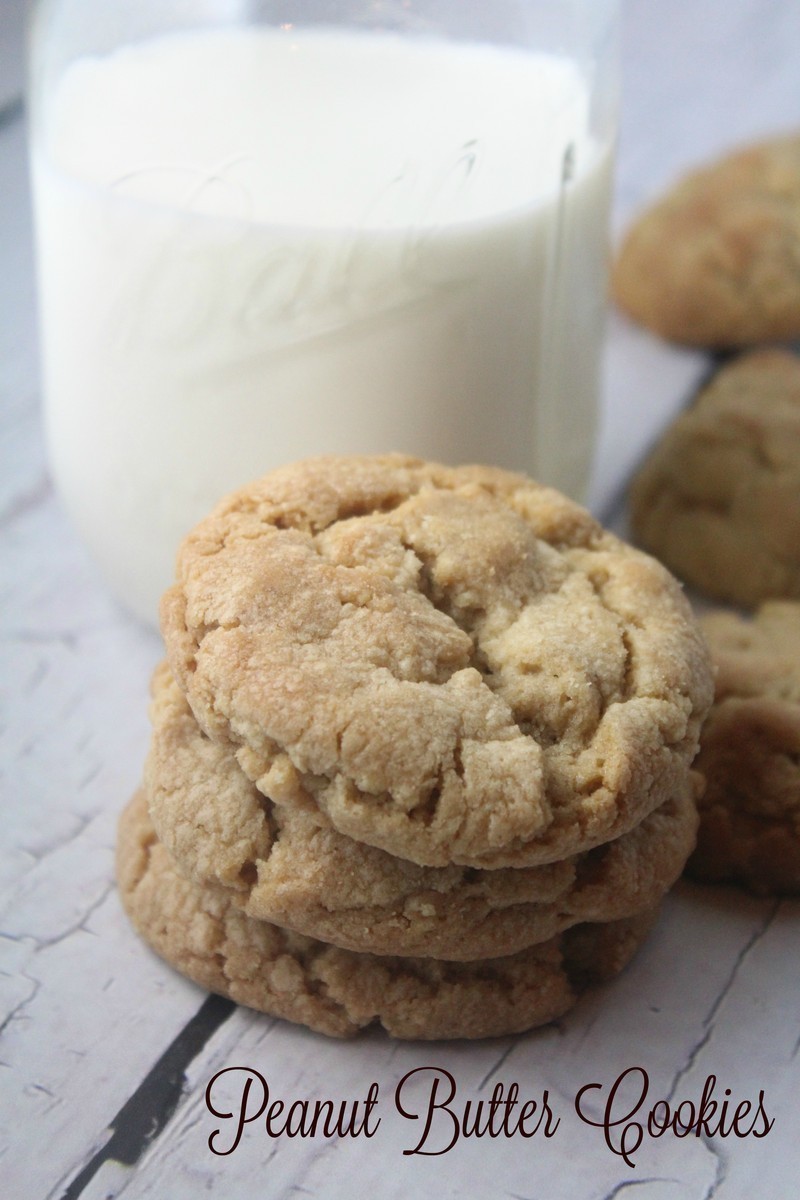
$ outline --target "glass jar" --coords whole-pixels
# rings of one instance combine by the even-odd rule
[[[581,498],[591,466],[604,314],[609,200],[616,106],[616,0],[273,0],[44,0],[34,14],[31,81],[32,147],[48,445],[53,474],[69,512],[121,600],[151,622],[180,538],[225,492],[283,462],[318,453],[407,452],[452,463],[481,461],[521,470]]]

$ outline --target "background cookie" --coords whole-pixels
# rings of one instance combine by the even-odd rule
[[[451,469],[398,456],[310,460],[277,471],[224,501],[182,544],[178,582],[163,598],[162,623],[170,665],[202,728],[214,739],[235,745],[241,767],[276,804],[319,808],[342,833],[424,865],[518,866],[557,860],[625,833],[683,786],[711,691],[706,651],[681,591],[661,566],[603,531],[584,509],[520,476],[486,468]]]
[[[351,1035],[367,1025],[379,1023],[394,1037],[421,1039],[490,1037],[519,1032],[553,1020],[571,1008],[584,988],[612,976],[626,965],[652,925],[653,912],[610,925],[579,926],[560,937],[516,955],[467,964],[425,959],[396,959],[350,953],[246,917],[232,902],[228,889],[193,884],[178,873],[150,824],[144,794],[140,791],[122,815],[118,841],[118,876],[122,901],[136,929],[164,959],[203,986],[249,1006],[335,1036]]]
[[[719,347],[789,340],[800,336],[800,135],[780,138],[741,150],[689,176],[640,217],[626,236],[612,274],[614,299],[635,319],[665,337],[690,344]]]
[[[175,858],[180,869],[200,883],[223,884],[237,891],[236,902],[246,914],[352,950],[383,954],[429,956],[464,961],[510,954],[581,922],[609,922],[656,905],[681,872],[694,843],[697,821],[691,782],[631,832],[582,855],[537,867],[486,871],[460,867],[426,868],[349,839],[329,826],[320,827],[321,815],[271,805],[239,768],[231,746],[213,742],[204,735],[165,665],[153,677],[153,736],[145,774],[150,813],[159,838]]]
[[[699,803],[701,820],[697,848],[688,865],[687,872],[697,878],[715,882],[734,881],[759,894],[800,893],[800,604],[774,603],[764,605],[751,622],[730,613],[710,614],[703,622],[719,667],[717,698],[703,731],[697,765],[706,777],[706,791]]]
[[[800,597],[800,359],[787,351],[751,351],[721,369],[690,408],[669,427],[636,476],[630,490],[631,523],[634,537],[683,579],[711,596],[752,607],[768,597]]]

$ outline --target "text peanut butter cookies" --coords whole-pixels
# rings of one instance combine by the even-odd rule
[[[158,952],[194,980],[252,1006],[339,1036],[376,1022],[398,1037],[480,1037],[529,1029],[567,1011],[584,988],[622,968],[639,943],[694,845],[697,818],[691,764],[713,691],[708,650],[677,583],[656,561],[605,532],[581,507],[521,476],[487,468],[448,468],[397,455],[374,458],[322,458],[282,468],[227,499],[186,538],[161,614],[168,658],[153,680],[153,736],[142,788],[121,822],[118,860],[122,898],[135,926]]]
[[[667,339],[694,345],[721,348],[791,340],[800,337],[800,135],[783,136],[740,150],[689,175],[641,216],[625,237],[612,276],[614,299],[631,317]]]

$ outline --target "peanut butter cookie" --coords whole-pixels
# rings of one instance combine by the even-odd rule
[[[398,456],[315,459],[280,469],[224,501],[183,543],[177,581],[162,601],[162,623],[171,669],[208,737],[235,747],[240,766],[274,804],[323,814],[340,833],[423,865],[520,866],[556,861],[622,835],[670,798],[682,793],[712,689],[706,648],[679,587],[661,565],[605,532],[582,508],[523,477],[486,467],[448,468]]]
[[[764,598],[800,597],[800,359],[785,350],[750,351],[720,370],[689,409],[672,422],[638,473],[630,489],[631,524],[635,538],[682,578],[710,596],[753,608]]]
[[[697,848],[689,863],[688,873],[703,881],[739,883],[757,894],[800,894],[800,603],[774,602],[763,605],[751,621],[731,613],[710,613],[703,622],[718,668],[716,700],[702,734],[698,767],[706,776],[706,791],[700,802],[701,822]]]
[[[242,768],[272,802],[323,813],[340,832],[422,865],[521,866],[558,860],[619,836],[683,788],[712,691],[708,655],[681,589],[661,565],[603,530],[582,508],[521,476],[487,468],[452,468],[391,456],[380,458],[322,458],[282,468],[228,499],[183,542],[179,559],[179,580],[162,601],[162,624],[170,665],[202,728],[214,740],[234,745]]]
[[[350,1036],[367,1025],[380,1024],[396,1038],[423,1039],[490,1037],[516,1033],[553,1020],[568,1011],[587,987],[611,977],[626,965],[653,924],[653,912],[607,925],[580,926],[519,954],[468,963],[355,954],[247,917],[232,901],[230,889],[192,883],[178,872],[168,852],[157,840],[149,820],[144,794],[140,791],[122,815],[118,841],[118,876],[122,901],[137,931],[166,961],[203,986],[249,1006],[338,1037]]]
[[[216,883],[235,889],[235,901],[246,914],[348,949],[379,954],[428,956],[464,961],[509,954],[546,939],[577,923],[615,921],[656,905],[682,871],[695,840],[697,817],[691,786],[661,806],[630,833],[579,856],[536,867],[489,871],[453,866],[437,868],[419,866],[320,826],[319,815],[272,804],[240,770],[231,746],[212,742],[203,734],[166,666],[160,667],[153,680],[153,736],[145,776],[150,815],[159,838],[186,874],[200,883]]]
[[[625,238],[613,272],[613,293],[617,302],[633,318],[667,339],[700,346],[723,347],[791,340],[800,336],[800,135],[782,137],[738,151],[690,175],[640,217]]]

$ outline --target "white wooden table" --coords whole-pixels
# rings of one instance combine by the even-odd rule
[[[376,1033],[341,1044],[207,997],[151,955],[130,931],[112,883],[115,816],[138,782],[148,734],[145,711],[148,675],[160,652],[158,639],[116,608],[61,511],[50,486],[40,433],[30,222],[24,159],[24,116],[18,103],[17,0],[0,0],[0,319],[0,561],[2,573],[2,826],[0,990],[2,1115],[0,1197],[152,1197],[179,1200],[208,1192],[230,1200],[260,1197],[464,1197],[593,1200],[631,1194],[650,1200],[791,1200],[800,1180],[800,904],[748,899],[728,890],[679,886],[648,945],[629,970],[555,1026],[526,1036],[475,1044],[397,1044]],[[624,59],[625,99],[619,168],[616,227],[685,166],[747,138],[800,124],[800,4],[795,0],[626,0]],[[603,429],[593,499],[608,514],[621,482],[655,431],[691,391],[708,364],[702,355],[678,352],[613,319]],[[231,1066],[259,1071],[275,1099],[365,1100],[371,1082],[378,1086],[373,1135],[336,1139],[269,1136],[262,1120],[249,1122],[231,1154],[214,1153],[235,1144],[235,1120],[212,1116],[204,1097],[211,1077]],[[394,1091],[407,1072],[426,1067],[449,1071],[457,1087],[454,1112],[518,1085],[520,1100],[547,1097],[558,1126],[551,1136],[460,1137],[446,1154],[454,1120],[439,1110],[420,1154],[421,1122],[402,1116]],[[714,1075],[716,1100],[749,1101],[763,1110],[749,1136],[711,1136],[720,1112],[698,1136],[644,1136],[628,1166],[619,1153],[622,1128],[643,1119],[656,1100],[698,1102]],[[584,1115],[600,1121],[611,1085],[629,1067],[647,1071],[650,1092],[637,1113],[627,1117],[644,1076],[631,1069],[613,1107],[609,1140],[575,1111],[575,1096],[584,1084],[602,1085],[584,1095]],[[214,1108],[235,1110],[245,1075],[230,1070],[211,1091]],[[422,1104],[434,1075],[420,1071],[401,1093],[401,1105]]]

